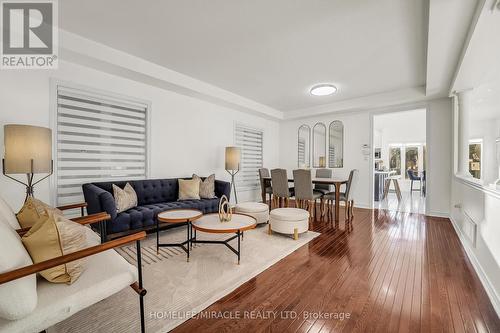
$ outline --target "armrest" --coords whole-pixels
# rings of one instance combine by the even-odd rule
[[[71,219],[73,221],[81,224],[84,225],[96,223],[109,220],[110,219],[110,215],[106,213],[102,212],[103,213],[98,213],[96,214],[79,217]],[[16,231],[19,235],[21,237],[28,232],[31,228],[32,227],[29,227],[25,228],[17,229]]]
[[[226,195],[227,198],[230,199],[231,189],[231,184],[228,182],[219,180],[215,180],[214,186],[215,188],[215,193],[218,198],[220,198],[223,196],[221,195]]]
[[[78,203],[65,205],[57,207],[56,208],[62,211],[72,209],[81,208],[85,208],[87,207],[87,203],[85,202],[81,202],[83,203]]]
[[[51,268],[76,260],[109,250],[116,247],[121,246],[134,241],[138,241],[146,238],[146,234],[143,230],[142,232],[137,233],[120,238],[98,245],[94,246],[68,254],[31,265],[0,274],[0,284],[12,281]]]
[[[105,212],[109,214],[113,221],[117,215],[117,211],[114,198],[110,192],[106,191],[99,187],[90,183],[82,185],[85,200],[88,204],[87,211],[89,214],[93,214],[101,212]]]
[[[104,212],[99,213],[75,218],[71,219],[73,221],[79,223],[83,225],[92,224],[104,221],[111,219],[110,215]]]

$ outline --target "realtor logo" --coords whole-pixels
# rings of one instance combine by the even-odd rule
[[[57,68],[58,60],[57,49],[57,12],[56,3],[50,0],[40,1],[29,1],[31,2],[15,1],[1,1],[1,13],[2,23],[1,27],[2,47],[0,69],[52,69]]]

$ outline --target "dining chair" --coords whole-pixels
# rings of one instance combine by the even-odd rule
[[[346,220],[346,224],[349,224],[349,227],[352,228],[352,220],[354,216],[353,214],[354,200],[352,197],[353,190],[356,185],[358,180],[359,170],[353,168],[350,172],[347,184],[346,183],[345,192],[340,193],[340,201],[344,202]],[[323,198],[326,202],[326,206],[328,207],[328,214],[333,213],[333,208],[335,201],[335,192],[331,192],[323,196]]]
[[[288,182],[287,171],[284,169],[272,169],[271,172],[272,192],[273,196],[273,203],[274,207],[289,207],[289,199],[294,196],[294,188],[288,188]]]
[[[265,186],[265,184],[264,178],[269,177],[270,177],[270,173],[268,169],[266,168],[261,168],[257,171],[259,172],[259,176],[261,189],[263,189],[265,187],[265,192],[266,196],[269,195],[269,202],[268,200],[269,205],[269,209],[273,208],[272,207],[272,193],[273,195],[272,185],[270,186]]]
[[[420,188],[414,190],[422,191],[422,178],[418,176],[416,176],[414,171],[410,169],[407,169],[407,173],[409,178],[411,181],[411,189],[410,193],[412,193],[414,191],[413,186],[414,181],[418,181],[420,184]]]
[[[315,176],[317,178],[332,178],[332,171],[333,170],[324,168],[322,169],[316,169]],[[331,187],[330,185],[322,184],[316,184],[314,188],[314,190],[315,190],[324,194],[331,192]]]
[[[323,208],[323,194],[313,189],[311,170],[299,169],[297,170],[293,170],[293,174],[295,193],[295,199],[296,207],[299,208],[305,209],[309,211],[311,220],[313,220],[316,214],[316,203],[317,199],[321,199],[320,207]]]

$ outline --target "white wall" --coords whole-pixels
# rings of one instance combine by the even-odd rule
[[[370,144],[370,118],[368,113],[356,114],[329,115],[286,121],[282,122],[280,132],[280,159],[279,166],[288,170],[290,177],[292,169],[297,169],[297,142],[298,128],[303,124],[309,125],[312,129],[317,122],[323,122],[328,129],[331,122],[338,119],[344,123],[344,168],[333,169],[334,176],[337,175],[347,176],[352,168],[360,170],[358,186],[355,189],[353,194],[356,206],[361,207],[370,207],[370,198],[368,189],[370,176],[369,170],[370,162],[362,153],[362,144]]]
[[[58,79],[114,93],[152,101],[151,126],[151,178],[159,178],[189,176],[194,172],[203,175],[215,172],[218,179],[229,179],[224,169],[224,146],[234,145],[234,123],[239,122],[255,128],[264,129],[264,164],[269,165],[277,165],[279,160],[279,123],[274,121],[224,107],[201,100],[102,72],[75,64],[61,61],[58,70],[1,71],[0,80],[0,133],[3,150],[3,125],[9,123],[18,123],[45,126],[49,127],[50,117],[50,79]],[[24,198],[24,188],[1,175],[0,180],[0,195],[8,201],[14,209],[19,208]],[[35,188],[35,195],[46,202],[50,201],[49,181],[44,181]],[[251,192],[238,193],[240,201],[259,198],[259,190]]]
[[[448,98],[442,98],[428,103],[427,114],[427,159],[426,163],[427,167],[427,180],[426,211],[427,215],[448,217],[450,212],[449,208],[451,185],[450,175],[453,174],[453,105],[452,100]]]
[[[340,119],[344,124],[344,168],[338,169],[333,169],[334,174],[346,176],[350,170],[355,168],[360,171],[360,175],[358,185],[354,193],[355,205],[359,207],[371,207],[370,197],[370,186],[373,169],[369,158],[362,153],[362,144],[370,144],[371,126],[371,112],[333,114],[292,120],[282,122],[280,133],[280,166],[287,169],[290,174],[292,170],[297,168],[297,132],[300,125],[305,124],[311,126],[318,122],[322,122],[328,127],[331,121]],[[452,163],[451,159],[452,143],[452,106],[451,99],[443,98],[427,102],[427,135],[426,139],[428,155],[428,186],[427,207],[429,214],[439,216],[448,216],[449,212],[450,192],[450,178]]]

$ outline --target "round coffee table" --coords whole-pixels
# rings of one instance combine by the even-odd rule
[[[257,220],[252,216],[234,213],[230,222],[220,222],[218,213],[206,214],[191,223],[194,230],[209,233],[218,233],[216,234],[225,233],[230,234],[234,233],[237,234],[225,240],[198,240],[195,234],[191,241],[193,243],[218,244],[222,244],[226,246],[238,256],[238,264],[240,264],[240,257],[241,251],[240,247],[241,237],[244,231],[256,228]],[[237,249],[235,249],[228,243],[232,240],[238,238]]]
[[[203,214],[201,211],[193,209],[173,209],[158,214],[156,221],[157,255],[159,252],[159,247],[180,247],[186,252],[187,256],[187,260],[189,263],[190,253],[190,245],[192,229],[191,228],[191,223],[196,220],[197,220],[203,216]],[[166,223],[187,223],[187,238],[185,242],[179,243],[159,243],[159,221]]]

